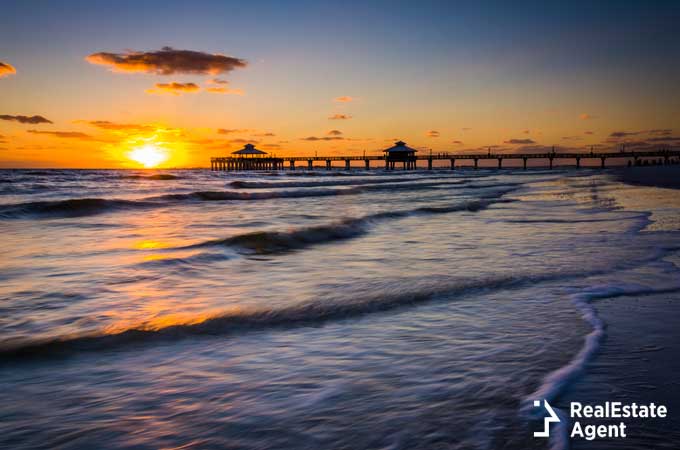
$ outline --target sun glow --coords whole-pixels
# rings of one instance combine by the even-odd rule
[[[166,151],[152,144],[146,144],[146,145],[132,149],[127,155],[130,159],[143,165],[144,167],[149,168],[155,167],[167,160],[169,156]]]

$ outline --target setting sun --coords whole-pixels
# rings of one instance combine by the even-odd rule
[[[128,153],[128,157],[132,160],[141,164],[147,168],[157,167],[156,166],[168,159],[167,152],[151,144],[148,144],[141,147],[135,148]]]

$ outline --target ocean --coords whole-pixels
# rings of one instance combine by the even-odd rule
[[[16,449],[503,449],[568,448],[564,424],[557,426],[549,440],[531,436],[544,425],[531,408],[534,399],[559,400],[607,394],[587,382],[607,375],[606,365],[593,370],[614,326],[598,314],[597,303],[607,301],[608,314],[635,328],[635,313],[622,310],[632,298],[680,299],[680,198],[674,190],[621,184],[610,172],[587,169],[538,170],[320,171],[221,173],[199,170],[0,170],[0,393],[0,447]],[[647,370],[641,359],[630,359],[624,369],[637,376]],[[633,343],[610,347],[614,353],[626,352]]]

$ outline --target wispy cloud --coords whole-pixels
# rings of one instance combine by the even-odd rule
[[[343,134],[342,131],[335,129],[328,131],[326,134],[330,136],[339,136]]]
[[[143,124],[117,123],[109,121],[101,120],[77,120],[73,123],[79,123],[88,125],[97,128],[105,130],[114,131],[151,131],[155,129],[155,127],[151,125]]]
[[[196,84],[191,82],[185,83],[172,82],[170,83],[156,83],[154,88],[144,91],[149,94],[163,94],[180,95],[184,93],[196,93],[200,91],[200,87]]]
[[[219,134],[227,135],[230,134],[239,134],[248,133],[254,130],[246,129],[227,129],[221,128],[216,131]]]
[[[505,144],[518,145],[523,145],[536,144],[535,140],[529,139],[511,139],[504,141]]]
[[[345,103],[351,102],[355,100],[356,99],[350,96],[341,96],[334,98],[335,103],[336,102]]]
[[[424,134],[428,137],[432,138],[436,138],[440,137],[440,132],[435,130],[429,130]]]
[[[651,129],[653,130],[648,130],[648,134],[654,135],[665,136],[671,135],[673,131],[672,129]]]
[[[463,145],[464,143],[462,141],[458,140],[454,140],[453,142],[452,140],[452,144],[459,145]]]
[[[334,114],[330,116],[329,115],[329,120],[347,120],[352,119],[352,116],[351,115],[343,114]]]
[[[216,78],[212,78],[214,79],[210,79],[205,83],[212,85],[224,85],[229,84],[229,81],[222,79]]]
[[[238,95],[242,96],[246,94],[240,89],[233,89],[225,87],[208,87],[204,89],[206,92],[214,94],[223,94]]]
[[[2,61],[0,61],[0,78],[11,75],[16,73],[16,69],[11,65]]]
[[[588,113],[582,113],[579,115],[579,119],[582,120],[592,120],[597,118],[597,116],[592,115]]]
[[[79,139],[84,140],[93,140],[94,138],[86,133],[69,131],[45,131],[30,129],[32,130],[27,130],[28,133],[44,135],[47,135],[59,138]]]
[[[40,115],[29,116],[21,115],[0,115],[0,120],[13,121],[25,124],[42,124],[40,123],[52,124],[53,122]]]
[[[109,66],[112,71],[126,73],[151,73],[160,75],[189,74],[215,75],[230,72],[238,68],[246,67],[248,63],[242,59],[221,54],[213,54],[199,51],[187,50],[178,50],[171,47],[164,47],[159,51],[130,51],[123,53],[100,52],[89,55],[84,59],[92,64]]]
[[[301,138],[299,139],[306,141],[328,141],[343,140],[346,138],[339,136],[326,136],[322,137],[310,136],[309,137]]]

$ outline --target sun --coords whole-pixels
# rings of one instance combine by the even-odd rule
[[[152,168],[157,166],[168,159],[168,155],[166,151],[152,144],[148,144],[143,146],[135,148],[126,155],[132,160],[141,164],[146,168]]]

